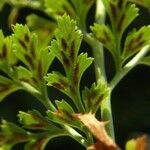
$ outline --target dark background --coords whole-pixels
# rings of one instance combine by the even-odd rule
[[[142,65],[135,68],[130,72],[128,74],[116,87],[112,94],[112,107],[114,119],[114,122],[116,138],[117,143],[122,147],[124,147],[125,141],[133,137],[136,137],[142,134],[150,134],[150,68]],[[18,91],[5,98],[0,104],[0,117],[10,121],[17,122],[17,118],[16,116],[19,110],[26,111],[33,109],[37,109],[43,112],[45,111],[44,107],[33,97],[27,93],[23,91]],[[63,149],[80,150],[85,149],[79,145],[77,142],[67,137],[61,137],[63,138],[58,138],[51,140],[47,146],[47,149],[56,150]],[[10,35],[11,31],[8,25],[8,17],[12,8],[7,4],[0,13],[0,27],[6,35]],[[150,16],[145,8],[141,8],[140,12],[140,16],[131,24],[128,30],[131,30],[133,27],[138,28],[143,25],[150,24]],[[90,85],[94,80],[93,66],[91,66],[86,73],[83,78],[82,83],[84,85]],[[25,24],[25,16],[30,13],[36,13],[36,12],[28,8],[21,9],[18,17],[17,22]],[[106,59],[108,63],[106,63],[107,70],[107,74],[111,77],[112,71],[113,73],[110,56],[106,52]],[[94,12],[92,8],[88,17],[88,23],[92,24],[93,11]],[[20,144],[14,147],[14,150],[23,149],[22,145]],[[85,49],[88,47],[85,43],[81,46]],[[56,62],[53,66],[56,70],[58,66]],[[53,93],[57,94],[57,91]]]

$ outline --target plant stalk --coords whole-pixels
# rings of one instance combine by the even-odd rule
[[[97,84],[102,78],[103,77],[106,83],[107,81],[105,70],[104,57],[104,55],[103,48],[101,44],[88,35],[85,38],[85,39],[91,46],[93,50],[94,60],[96,61],[94,62],[95,68],[96,78]],[[109,136],[114,140],[115,140],[114,129],[113,124],[113,120],[111,106],[111,89],[108,97],[108,98],[103,101],[102,100],[101,107],[101,115],[102,121],[109,121],[109,123],[107,125],[106,130]]]
[[[97,83],[101,77],[102,77],[102,75],[107,83],[107,80],[105,70],[104,57],[103,46],[101,44],[88,34],[87,33],[84,37],[84,39],[91,47],[93,51],[94,60],[95,72]]]
[[[67,131],[69,136],[74,139],[78,142],[85,147],[88,147],[90,143],[84,138],[83,137],[82,135],[81,135],[75,130],[67,125],[62,125],[63,128],[67,130],[65,131]]]
[[[93,51],[95,69],[96,77],[97,84],[103,77],[104,79],[107,84],[107,79],[105,69],[104,51],[103,47],[100,42],[96,41],[94,38],[87,34],[84,39],[91,47]],[[109,122],[106,127],[106,130],[109,136],[114,140],[115,140],[114,132],[113,121],[111,106],[111,89],[108,98],[104,100],[101,104],[101,117],[102,121],[109,121]],[[105,8],[104,8],[102,0],[97,0],[96,6],[97,6],[96,10],[96,14],[95,18],[97,23],[102,24],[106,23],[105,22]]]
[[[47,110],[56,111],[56,109],[54,105],[51,101],[48,96],[47,87],[45,83],[45,81],[41,82],[41,84],[39,94],[30,93],[32,94],[44,105]]]
[[[131,69],[137,65],[141,58],[143,58],[150,50],[150,45],[145,46],[143,49],[142,49],[128,62],[122,69],[117,72],[115,76],[109,84],[109,86],[111,89],[112,91],[114,88],[119,82]]]
[[[106,130],[109,136],[115,141],[115,136],[113,123],[113,119],[111,105],[111,92],[110,90],[109,97],[108,95],[107,99],[103,100],[101,104],[101,115],[102,121],[106,121],[107,122],[108,120],[108,124],[106,126]]]

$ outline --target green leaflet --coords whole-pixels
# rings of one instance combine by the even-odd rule
[[[73,108],[64,100],[58,101],[59,100],[55,100],[55,102],[58,108],[58,110],[64,110],[71,114],[75,113],[74,112]]]
[[[89,0],[79,0],[81,1],[75,0],[70,0],[72,1],[64,0],[59,1],[49,0],[45,0],[45,3],[46,13],[51,16],[51,17],[55,19],[56,19],[58,15],[59,16],[63,15],[65,13],[69,15],[69,16],[73,18],[77,18],[78,24],[81,28],[82,29],[84,30],[86,18],[89,10],[95,1],[96,0],[87,1]]]
[[[0,101],[1,101],[7,96],[13,92],[15,92],[15,91],[20,89],[21,88],[17,85],[13,83],[13,81],[5,77],[0,75]]]
[[[2,121],[0,133],[0,149],[9,150],[15,145],[18,143],[23,142],[27,142],[26,146],[25,144],[25,149],[28,150],[34,149],[37,150],[37,148],[41,150],[43,150],[45,146],[50,139],[58,136],[67,135],[67,134],[64,130],[60,128],[55,126],[53,123],[48,120],[48,118],[42,116],[38,111],[34,110],[33,111],[29,111],[28,113],[20,111],[18,116],[21,124],[26,128],[30,130],[36,130],[36,134],[34,131],[33,133],[25,130],[22,128],[14,124],[15,123],[8,122],[4,120]]]
[[[92,62],[92,58],[87,58],[87,54],[84,54],[82,53],[78,56],[76,65],[74,66],[70,72],[69,76],[67,77],[64,76],[58,72],[53,72],[47,75],[47,77],[45,77],[46,81],[48,81],[47,85],[52,86],[63,92],[63,93],[67,95],[72,99],[74,103],[76,103],[76,99],[75,98],[78,93],[77,94],[77,90],[79,87],[80,81],[82,76],[85,71],[89,66]]]
[[[139,14],[138,13],[139,9],[137,8],[135,4],[128,4],[126,7],[125,12],[124,10],[125,17],[124,15],[125,18],[123,24],[122,22],[123,25],[121,26],[124,26],[122,30],[122,34],[124,31],[132,22]],[[121,22],[121,17],[120,20]]]
[[[86,32],[85,30],[86,28],[85,21],[86,23],[87,15],[89,10],[96,0],[89,0],[91,1],[87,0],[71,0],[72,3],[74,7],[75,11],[76,14],[78,19],[77,18],[78,22],[78,23],[81,29]]]
[[[103,0],[104,6],[106,7],[106,11],[107,11],[111,20],[112,29],[115,34],[117,34],[122,35],[125,30],[131,22],[135,19],[138,14],[138,8],[136,8],[134,4],[129,4],[128,5],[127,0],[121,0],[117,1],[109,0],[111,1],[105,0]]]
[[[61,62],[64,66],[67,71],[69,66],[70,67],[71,67],[70,65],[74,63],[76,60],[79,49],[81,43],[82,37],[81,31],[77,29],[76,23],[75,21],[70,19],[69,16],[65,15],[63,17],[59,17],[58,20],[58,28],[55,33],[56,40],[52,41],[51,46],[51,50],[54,54]]]
[[[123,51],[122,57],[126,59],[142,49],[145,46],[149,44],[150,44],[150,36],[149,38],[150,32],[150,26],[143,26],[143,27],[136,31],[137,30],[133,30],[130,34],[129,33],[126,39]]]
[[[93,58],[87,56],[87,53],[83,54],[85,53],[81,53],[78,57],[77,60],[77,64],[75,65],[74,74],[71,76],[73,76],[73,80],[74,84],[75,84],[79,85],[81,78],[83,74],[92,63],[93,59]]]
[[[60,73],[58,72],[54,72],[54,71],[51,73],[47,74],[47,77],[45,77],[46,82],[47,80],[47,85],[50,86],[52,86],[57,89],[61,91],[65,94],[72,98],[72,96],[70,84],[67,78]]]
[[[87,55],[85,54],[80,54],[78,57],[78,53],[82,38],[82,35],[79,29],[78,31],[76,25],[75,21],[71,20],[67,15],[62,16],[64,17],[59,17],[58,22],[58,29],[57,29],[55,34],[56,38],[56,40],[52,41],[51,46],[50,48],[52,52],[59,60],[63,65],[65,69],[66,74],[68,79],[71,79],[75,70],[77,70],[77,67],[79,67],[78,69],[80,72],[80,76],[83,75],[82,74],[86,69],[92,62],[92,59],[87,57]],[[80,64],[81,62],[81,67],[79,66]],[[78,77],[80,78],[82,77]]]
[[[95,22],[94,26],[91,27],[91,29],[95,38],[100,42],[114,55],[114,54],[116,50],[115,39],[113,34],[109,26],[107,26],[103,24],[96,24]]]
[[[32,78],[32,73],[26,68],[22,66],[17,66],[19,67],[15,67],[14,69],[15,75],[16,73],[16,78],[21,81],[32,82],[31,80]]]
[[[8,36],[9,37],[4,37],[3,33],[2,32],[1,30],[0,33],[0,42],[1,40],[0,47],[0,69],[5,72],[8,73],[9,69],[9,67],[10,67],[16,63],[17,61],[17,60],[12,50],[12,37]]]
[[[9,150],[16,144],[20,142],[24,142],[28,140],[29,138],[29,132],[27,132],[23,129],[12,123],[8,122],[4,120],[3,120],[1,125],[0,138],[1,136],[0,141],[0,146],[5,150],[9,149],[7,150]]]
[[[43,76],[47,73],[49,67],[54,58],[54,57],[51,53],[48,48],[43,47],[42,48],[40,44],[38,44],[38,40],[36,35],[30,32],[27,26],[25,26],[17,24],[18,25],[14,26],[14,32],[13,36],[14,42],[14,52],[17,58],[25,64],[28,69],[32,72],[32,77],[34,77],[38,82],[41,80],[43,80]]]
[[[76,12],[78,15],[79,16],[88,12],[88,11],[95,1],[96,0],[89,0],[91,1],[87,0],[79,0],[81,1],[75,0],[71,0],[71,1],[73,4],[75,8]]]
[[[63,123],[68,125],[79,129],[84,132],[86,132],[85,128],[84,127],[81,122],[74,117],[74,113],[75,114],[73,109],[72,108],[66,101],[62,100],[63,101],[58,101],[56,100],[55,102],[57,106],[57,110],[58,109],[56,112],[48,111],[47,112],[48,117],[50,120],[55,122],[61,124]]]
[[[86,86],[85,88],[82,92],[82,96],[84,103],[85,104],[86,112],[96,113],[100,106],[100,103],[106,99],[108,98],[110,90],[109,89],[107,86],[107,85],[103,79],[101,79],[100,82],[98,82],[97,86],[94,82],[92,85],[90,89],[89,90]]]
[[[150,12],[150,1],[148,0],[127,0],[129,1],[137,4],[143,6],[141,7],[146,7]]]
[[[0,45],[0,69],[4,74],[8,75],[8,79],[5,75],[0,75],[0,101],[3,100],[6,96],[15,91],[21,89],[21,88],[17,83],[12,80],[15,76],[14,72],[13,67],[17,62],[17,59],[14,54],[12,48],[12,38],[11,36],[5,37],[4,36],[1,30],[0,33],[0,42],[1,40]]]
[[[119,11],[122,12],[124,11],[127,1],[128,0],[120,0],[116,1],[110,0],[102,0],[108,14],[111,20],[112,27],[113,25],[114,24],[118,22],[114,22],[117,20],[118,20],[118,19],[121,14],[119,14]]]
[[[14,33],[13,38],[14,36],[14,51],[16,55],[18,58],[19,59],[31,70],[34,70],[36,66],[35,67],[35,62],[31,59],[34,58],[37,60],[38,55],[37,53],[39,49],[37,51],[37,37],[35,35],[31,34],[27,26],[25,26],[17,24],[17,25],[13,27]]]
[[[57,0],[59,1],[51,0],[45,0],[45,6],[47,14],[56,19],[57,16],[60,16],[64,14],[65,13],[69,14],[70,16],[74,16],[74,11],[70,4],[67,0]]]
[[[40,123],[38,119],[34,118],[34,115],[33,115],[29,113],[31,112],[27,113],[20,111],[18,115],[19,119],[19,121],[23,124],[27,126],[34,125],[32,126],[39,124]]]
[[[1,99],[0,97],[1,100],[7,96],[9,94],[17,90],[21,89],[25,90],[34,95],[38,95],[38,97],[41,93],[42,87],[42,82],[45,82],[43,78],[46,74],[54,58],[48,47],[49,46],[41,45],[39,44],[37,36],[29,31],[28,27],[26,26],[21,25],[17,24],[17,25],[13,26],[14,34],[11,36],[5,38],[2,32],[0,32],[0,41],[1,39],[0,48],[0,70],[10,78],[6,82],[6,77],[1,77],[0,81],[1,85],[0,91]],[[21,63],[17,64],[18,60],[24,64],[22,66]]]
[[[41,47],[45,47],[45,46],[49,45],[49,44],[53,37],[54,33],[54,32],[56,28],[57,27],[55,22],[53,21],[47,20],[44,18],[38,16],[34,14],[30,14],[32,15],[28,15],[26,19],[27,21],[27,25],[29,28],[31,32],[32,30],[35,34],[36,32],[36,34],[38,38],[38,42],[40,46]]]
[[[57,127],[45,117],[44,116],[43,117],[41,113],[36,110],[34,110],[30,111],[26,112],[28,113],[20,111],[18,115],[19,118],[19,122],[24,126],[22,127],[33,130],[48,130],[49,133],[51,131],[52,132],[56,130],[58,131],[60,130],[61,132],[61,129]]]
[[[87,57],[87,54],[80,53],[82,54],[78,55],[79,48],[81,43],[82,37],[80,30],[78,30],[76,26],[76,22],[70,19],[70,17],[66,15],[62,16],[64,17],[59,17],[58,20],[58,28],[55,33],[56,40],[52,41],[50,49],[51,51],[58,59],[62,64],[65,70],[66,74],[66,76],[64,76],[57,72],[53,72],[49,74],[45,78],[48,83],[47,84],[56,88],[61,91],[67,95],[72,99],[75,104],[77,108],[82,106],[81,101],[79,93],[79,87],[81,78],[86,69],[91,65],[93,59],[89,57]]]
[[[15,53],[17,58],[21,60],[30,70],[33,70],[35,67],[35,65],[32,59],[32,58],[36,58],[37,56],[37,51],[35,50],[37,42],[36,39],[35,35],[34,38],[32,35],[32,38],[29,30],[27,26],[23,27],[25,26],[21,25],[17,24],[17,25],[13,27],[14,33],[13,37],[14,41],[14,53]]]

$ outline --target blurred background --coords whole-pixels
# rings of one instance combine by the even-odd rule
[[[137,67],[130,71],[126,77],[122,79],[113,92],[112,97],[112,107],[114,119],[114,124],[116,137],[116,141],[120,147],[124,147],[125,141],[133,137],[136,137],[142,134],[146,134],[150,135],[150,67],[142,65]],[[6,97],[0,104],[0,118],[17,123],[18,119],[16,115],[17,115],[19,110],[26,111],[34,109],[37,109],[44,113],[45,109],[34,97],[27,93],[23,91],[18,91]],[[22,24],[26,24],[26,18],[28,15],[35,14],[45,18],[49,21],[53,21],[43,13],[27,7],[20,9],[16,16],[10,12],[14,9],[9,4],[5,4],[3,8],[0,12],[0,28],[4,33],[6,35],[10,35],[12,32],[10,25],[11,23],[15,23],[17,22]],[[54,150],[65,149],[78,150],[85,150],[82,146],[75,141],[67,137],[60,137],[62,138],[57,138],[50,141],[46,148],[47,150],[49,149]],[[140,14],[129,27],[128,31],[134,28],[138,28],[144,25],[150,24],[150,15],[146,8],[140,8]],[[94,68],[91,66],[84,75],[82,79],[82,86],[90,86],[95,80]],[[113,67],[111,58],[108,52],[105,53],[107,72],[108,77],[111,78],[113,71]],[[49,96],[54,99],[62,94],[54,89],[49,88]],[[94,10],[94,4],[89,13],[87,18],[88,18],[87,22],[89,25],[93,23],[93,17],[95,9]],[[87,44],[83,42],[81,49],[88,52],[90,56],[91,54],[90,48]],[[60,68],[60,65],[57,61],[53,63],[51,70]],[[14,150],[19,150],[23,149],[23,144],[19,144],[14,147]],[[10,20],[10,15],[14,15],[13,20]]]

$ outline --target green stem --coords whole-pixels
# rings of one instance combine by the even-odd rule
[[[30,140],[31,140],[43,137],[47,137],[49,138],[48,141],[51,139],[58,137],[64,136],[68,136],[74,139],[78,142],[85,147],[88,147],[89,145],[89,144],[86,139],[85,139],[77,132],[72,128],[68,126],[64,125],[61,126],[63,126],[65,130],[61,130],[59,131],[58,129],[57,133],[53,132],[55,133],[49,132],[49,131],[37,134],[38,133],[31,134],[29,133],[30,136],[28,137],[30,138],[25,141]]]
[[[101,104],[101,113],[103,120],[108,121],[109,119],[109,124],[107,125],[107,129],[106,129],[108,134],[114,139],[115,139],[113,124],[113,121],[111,109],[111,92],[118,83],[132,68],[136,66],[141,58],[142,58],[149,52],[150,46],[148,46],[150,45],[146,46],[131,60],[120,70],[118,70],[117,74],[115,76],[111,82],[110,82],[109,86],[111,91],[110,90],[110,94],[108,98],[109,99],[104,100]]]
[[[111,90],[108,97],[108,98],[103,101],[102,100],[101,107],[101,116],[103,121],[109,121],[106,127],[106,130],[109,136],[114,140],[115,140],[114,128],[113,123],[112,113],[111,106]]]
[[[92,47],[94,58],[95,71],[97,83],[101,77],[102,75],[104,78],[106,82],[107,80],[105,70],[104,57],[103,46],[97,41],[89,35],[88,34],[84,36],[85,41]]]
[[[28,140],[38,139],[42,137],[45,137],[43,138],[47,137],[49,140],[53,138],[64,136],[68,136],[68,133],[64,130],[58,130],[57,132],[55,131],[53,132],[49,131],[38,133],[30,133],[29,131],[28,135],[29,133],[29,139]]]
[[[93,52],[95,63],[95,67],[96,79],[98,83],[100,79],[101,80],[102,77],[104,77],[104,78],[107,83],[106,79],[107,80],[105,72],[105,68],[104,59],[103,48],[101,44],[97,41],[96,41],[91,37],[88,35],[85,38],[85,39],[91,46],[93,50]],[[107,133],[109,134],[111,138],[115,140],[114,132],[113,121],[111,106],[111,92],[108,98],[109,99],[104,100],[101,105],[101,117],[103,121],[109,121],[109,123],[106,128]]]
[[[45,99],[42,95],[37,97],[42,104],[46,107],[46,109],[53,111],[57,110],[56,109],[54,105],[52,103],[48,97],[45,97]]]
[[[97,82],[103,77],[106,82],[107,82],[106,72],[105,71],[105,67],[104,52],[103,47],[99,42],[94,39],[89,35],[85,35],[85,41],[92,47],[94,58],[96,78]],[[101,117],[103,121],[109,121],[108,126],[107,124],[106,130],[109,135],[112,139],[115,139],[114,133],[113,122],[111,106],[111,93],[110,93],[107,99],[102,102],[101,105]],[[105,20],[105,9],[103,5],[102,0],[97,0],[96,19],[97,23],[104,24]],[[99,8],[100,6],[101,8],[101,9]]]
[[[25,90],[27,91],[33,95],[44,105],[46,109],[53,111],[57,110],[56,109],[55,107],[49,98],[48,99],[47,88],[45,82],[46,81],[44,81],[40,83],[39,88],[40,86],[40,91],[36,90],[39,92],[33,92],[31,89],[30,91],[28,87],[27,86]]]
[[[57,110],[56,109],[52,102],[51,101],[48,96],[47,89],[45,82],[44,80],[44,83],[41,87],[41,92],[42,94],[39,98],[43,103],[47,109],[49,109],[53,111]]]
[[[77,88],[76,92],[77,91],[76,97],[74,98],[76,102],[76,107],[78,108],[79,112],[79,113],[83,113],[84,114],[85,113],[85,109],[83,105],[80,93],[80,89],[78,84]],[[93,138],[92,134],[88,131],[86,132],[85,133],[87,138],[86,142],[85,139],[82,138],[82,139],[81,138],[81,137],[78,138],[79,134],[77,137],[78,141],[79,140],[78,142],[80,141],[80,145],[81,144],[82,144],[82,145],[88,141],[88,143],[91,143],[89,144],[88,145],[94,144],[93,143]],[[86,148],[87,146],[87,145],[86,143],[86,146],[84,145]],[[83,129],[83,130],[87,130],[85,129],[87,128]],[[84,143],[81,143],[82,141]],[[80,140],[79,139],[81,139],[81,140]]]
[[[142,58],[149,52],[150,48],[150,46],[148,45],[146,46],[137,53],[136,56],[131,59],[124,67],[117,71],[116,75],[114,77],[109,84],[109,86],[111,89],[112,91],[114,88],[119,82],[131,69],[137,65],[141,58]]]
[[[104,56],[103,47],[100,43],[96,41],[94,45],[92,46],[93,52],[95,63],[95,68],[97,83],[99,80],[100,78],[101,80],[101,76],[103,76],[106,82],[107,80],[105,71]]]
[[[102,44],[90,36],[91,35],[85,34],[84,38],[87,43],[92,47],[94,58],[95,62],[94,60],[95,70],[97,83],[101,77],[102,75],[105,79],[106,82],[107,80],[105,70],[105,69],[104,52]],[[106,16],[105,8],[103,4],[102,0],[97,0],[96,2],[96,6],[95,21],[100,24],[104,24],[105,20],[105,14]]]
[[[90,141],[88,141],[80,134],[75,130],[67,125],[62,125],[67,131],[69,134],[68,135],[77,141],[82,145],[87,148],[91,143],[88,142]]]
[[[75,97],[74,96],[75,103],[77,108],[80,113],[85,113],[85,109],[82,102],[81,98],[79,85],[78,84],[76,91],[77,93]]]

